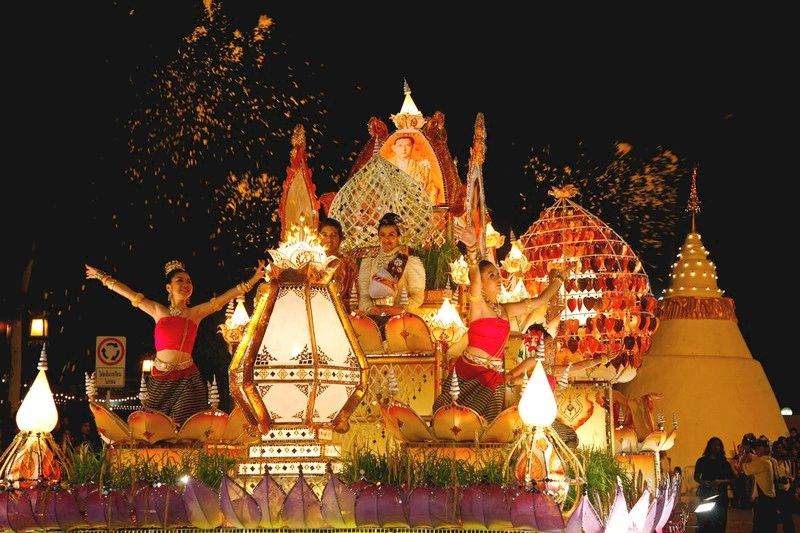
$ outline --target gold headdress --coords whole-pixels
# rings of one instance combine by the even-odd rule
[[[175,260],[171,260],[165,264],[164,271],[164,275],[167,276],[174,270],[179,270],[186,271],[186,267],[181,261]]]

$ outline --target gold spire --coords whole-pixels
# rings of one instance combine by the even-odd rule
[[[705,248],[698,233],[690,232],[677,256],[677,261],[673,264],[669,288],[665,290],[664,296],[668,297],[677,296],[711,297],[721,297],[725,291],[718,289],[716,267],[708,257],[709,253]]]
[[[421,112],[417,107],[412,98],[411,93],[411,89],[407,81],[404,78],[404,100],[399,113],[390,116],[395,125],[398,130],[405,129],[418,129],[424,126],[425,120]]]
[[[691,232],[696,234],[696,214],[700,212],[700,200],[697,191],[696,181],[697,179],[697,170],[698,166],[695,164],[692,171],[692,180],[689,198],[686,209],[687,212],[690,212],[692,217]]]

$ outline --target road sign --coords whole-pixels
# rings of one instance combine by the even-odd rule
[[[125,383],[126,336],[98,336],[96,339],[96,366],[95,375],[97,387],[102,387],[117,388],[124,387]]]

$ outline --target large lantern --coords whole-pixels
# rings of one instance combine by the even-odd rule
[[[351,325],[333,280],[336,265],[330,264],[336,257],[326,255],[315,233],[308,228],[295,226],[277,250],[269,250],[274,260],[270,267],[269,281],[261,286],[253,316],[232,360],[230,368],[230,389],[237,403],[262,433],[262,449],[258,457],[268,457],[272,447],[265,444],[276,436],[287,436],[290,440],[303,441],[305,445],[299,448],[318,450],[323,449],[319,442],[312,446],[310,441],[327,441],[332,437],[331,430],[345,431],[349,428],[348,418],[364,393],[366,378],[366,360]],[[318,460],[314,468],[304,467],[304,473],[312,473],[323,464]],[[288,461],[298,458],[283,455],[283,459]],[[297,464],[289,470],[298,471]]]
[[[548,283],[547,274],[551,268],[562,268],[571,263],[573,270],[560,291],[564,308],[556,340],[556,364],[565,364],[599,356],[606,356],[613,360],[608,367],[589,370],[597,380],[623,382],[632,379],[651,343],[651,336],[658,324],[654,313],[656,302],[641,263],[628,244],[610,227],[570,199],[578,190],[569,184],[566,188],[550,190],[550,194],[556,197],[556,203],[545,211],[520,239],[529,264],[524,276],[526,287],[531,294],[540,294]]]

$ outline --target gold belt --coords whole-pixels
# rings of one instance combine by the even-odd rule
[[[184,360],[177,362],[170,362],[164,361],[156,357],[154,361],[154,365],[157,370],[164,372],[169,372],[177,370],[183,370],[190,367],[193,363],[193,359],[190,357]]]
[[[474,364],[483,366],[501,373],[504,369],[504,362],[501,360],[493,357],[476,354],[469,351],[465,350],[462,355],[466,360]]]

